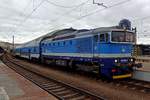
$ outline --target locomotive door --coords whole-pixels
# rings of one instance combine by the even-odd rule
[[[96,36],[95,34],[92,40],[92,45],[93,43],[92,48],[92,53],[94,58],[97,58],[99,55],[98,56],[99,52],[99,47],[98,49],[99,43],[99,38],[100,34],[96,34]]]
[[[29,59],[31,59],[31,50],[29,48],[28,53]]]

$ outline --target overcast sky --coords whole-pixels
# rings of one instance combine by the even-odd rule
[[[54,30],[59,29],[70,27],[81,29],[82,28],[95,28],[100,27],[117,25],[120,20],[124,18],[131,20],[133,27],[137,27],[138,33],[138,43],[149,44],[150,44],[150,0],[95,0],[95,2],[99,3],[103,3],[107,8],[93,4],[93,0],[0,0],[0,41],[5,41],[12,42],[12,37],[14,34],[15,38],[15,43],[21,43],[29,41],[38,37]]]

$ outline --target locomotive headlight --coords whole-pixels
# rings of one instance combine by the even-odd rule
[[[119,62],[117,61],[119,60],[115,59],[115,63]]]
[[[133,59],[131,57],[130,61],[133,62]]]

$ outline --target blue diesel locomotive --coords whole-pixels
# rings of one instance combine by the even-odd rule
[[[135,45],[135,39],[136,33],[129,28],[127,23],[124,25],[121,23],[120,27],[116,26],[117,27],[105,27],[94,29],[89,30],[85,29],[80,30],[72,29],[72,28],[54,31],[44,36],[34,40],[22,45],[21,46],[16,48],[15,51],[16,56],[18,56],[26,58],[32,60],[39,60],[44,63],[50,64],[54,64],[69,67],[75,70],[75,69],[87,71],[97,73],[102,76],[112,79],[128,78],[132,76],[133,68],[137,67],[141,64],[135,64],[135,60],[132,56],[133,46],[134,43]]]

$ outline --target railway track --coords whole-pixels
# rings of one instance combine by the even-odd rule
[[[128,79],[126,80],[120,80],[110,81],[104,80],[104,82],[108,83],[107,84],[111,83],[109,84],[113,84],[113,85],[118,87],[119,88],[125,88],[130,89],[134,91],[137,91],[148,94],[150,93],[150,83],[148,82],[137,80],[132,79]],[[21,65],[24,66],[28,66],[23,64],[20,62],[20,60],[13,58],[9,56],[9,60],[10,59],[14,62],[16,62]],[[100,80],[103,81],[100,79],[98,79],[96,77],[93,76],[93,80],[94,79],[96,78],[96,80]]]
[[[22,65],[18,63],[17,63],[11,59],[9,59],[9,57],[5,55],[3,58],[3,62],[9,67],[24,77],[37,85],[49,93],[53,95],[60,100],[106,100],[101,96],[99,96],[82,89],[80,89],[78,88],[57,80],[53,79],[47,78],[36,73],[24,68],[23,66],[25,65]]]
[[[149,95],[150,91],[150,83],[145,81],[136,80],[134,79],[130,79],[126,80],[121,80],[116,82],[115,81],[116,85],[120,86],[118,85],[123,86],[126,88],[132,89],[133,90],[137,90],[144,93],[148,93]]]

